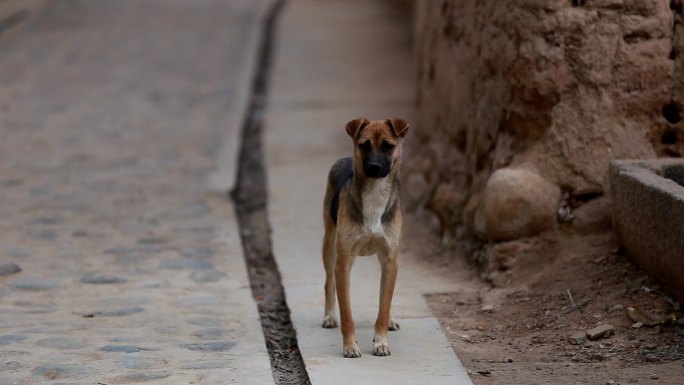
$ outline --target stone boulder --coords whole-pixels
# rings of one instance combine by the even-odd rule
[[[475,232],[479,237],[492,241],[505,241],[534,235],[553,228],[557,222],[556,215],[561,194],[559,188],[534,172],[524,169],[503,168],[496,171],[491,175],[482,194],[480,202],[475,212],[474,225]]]

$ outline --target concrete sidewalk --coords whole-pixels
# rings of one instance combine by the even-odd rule
[[[372,356],[372,333],[378,306],[379,268],[376,258],[358,258],[352,272],[352,303],[362,357],[357,359],[342,358],[342,341],[339,329],[322,329],[324,275],[320,248],[323,232],[322,205],[328,169],[336,159],[351,154],[352,144],[344,129],[346,121],[362,116],[374,119],[396,116],[412,119],[414,100],[412,58],[409,21],[388,3],[361,1],[325,1],[303,0],[290,2],[281,17],[265,137],[265,149],[269,182],[269,210],[274,240],[274,251],[281,273],[304,361],[313,384],[472,384],[421,295],[430,292],[453,290],[453,285],[405,263],[407,255],[400,256],[399,278],[392,311],[402,327],[389,335],[391,357]]]
[[[274,384],[256,307],[249,288],[234,212],[225,194],[233,182],[240,129],[253,71],[261,23],[269,1],[177,0],[53,1],[45,10],[0,37],[0,227],[0,384],[67,383],[71,384],[118,383],[173,384]]]

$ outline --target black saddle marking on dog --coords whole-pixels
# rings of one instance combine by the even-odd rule
[[[342,190],[345,186],[350,185],[354,175],[353,168],[353,162],[350,156],[346,158],[343,158],[337,161],[331,169],[329,176],[329,181],[335,189],[335,192],[330,205],[330,214],[334,224],[337,225],[339,205],[339,197]]]

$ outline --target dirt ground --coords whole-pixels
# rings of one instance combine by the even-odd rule
[[[441,324],[453,347],[476,384],[684,384],[684,324],[679,306],[655,281],[631,262],[619,249],[611,232],[583,237],[563,230],[534,238],[500,244],[494,248],[479,246],[468,263],[465,253],[455,247],[444,247],[424,222],[413,217],[406,223],[406,247],[410,253],[438,271],[461,283],[463,290],[451,293],[438,293],[427,296],[428,303]],[[599,324],[611,324],[614,328],[614,335],[593,341],[588,340],[576,345],[570,342],[569,337],[584,333]],[[635,322],[627,314],[631,306],[657,321],[668,319],[663,325],[632,327]]]

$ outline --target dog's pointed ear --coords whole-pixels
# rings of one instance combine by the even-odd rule
[[[354,138],[358,132],[371,122],[366,118],[358,118],[348,122],[345,127],[347,132],[350,137]]]
[[[392,130],[397,137],[403,138],[407,134],[409,127],[408,123],[402,119],[393,117],[386,120],[385,122]]]

